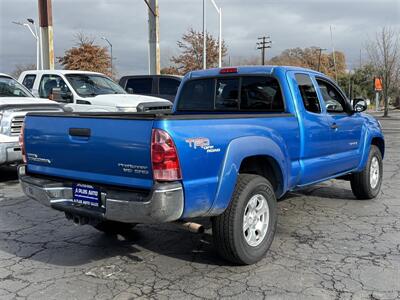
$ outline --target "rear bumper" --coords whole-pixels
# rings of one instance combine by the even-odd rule
[[[27,175],[24,164],[18,170],[20,183],[23,190],[26,195],[42,204],[67,213],[91,218],[101,220],[110,220],[128,223],[160,223],[169,222],[177,220],[182,216],[184,205],[184,201],[182,185],[178,182],[168,183],[161,183],[155,184],[152,190],[148,193],[135,192],[105,188],[101,190],[101,198],[102,208],[92,208],[77,204],[72,201],[72,190],[71,183],[40,178]]]

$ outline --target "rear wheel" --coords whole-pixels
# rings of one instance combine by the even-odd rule
[[[263,177],[257,175],[247,174],[240,174],[230,204],[223,214],[212,219],[214,240],[218,253],[224,258],[236,264],[251,264],[255,263],[263,258],[268,250],[273,240],[276,229],[277,216],[276,207],[276,199],[272,185]]]
[[[125,223],[115,221],[105,220],[107,221],[102,221],[93,226],[95,228],[98,230],[107,234],[115,234],[127,232],[134,228],[137,224]]]
[[[358,173],[354,173],[351,178],[351,186],[353,193],[357,199],[371,199],[376,197],[379,193],[382,183],[383,169],[382,156],[380,151],[378,147],[372,144],[370,151],[367,163],[363,171]]]

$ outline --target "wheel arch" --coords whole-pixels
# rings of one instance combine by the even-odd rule
[[[276,197],[279,197],[283,192],[283,176],[282,171],[278,163],[274,157],[267,155],[252,155],[254,156],[249,156],[243,159],[239,169],[239,174],[250,174],[259,175],[267,179],[271,184],[273,186]]]
[[[381,137],[373,137],[371,141],[371,145],[374,145],[378,147],[381,153],[383,159],[385,152],[385,142],[383,138]]]
[[[227,149],[218,179],[219,179],[218,185],[212,207],[207,214],[211,216],[221,214],[229,205],[237,180],[238,174],[243,173],[247,173],[259,175],[268,179],[274,187],[277,199],[287,191],[287,181],[290,163],[288,159],[289,155],[284,140],[276,136],[272,137],[248,136],[238,138],[230,142]],[[258,167],[257,164],[264,164]]]
[[[363,149],[361,153],[362,157],[359,165],[356,171],[357,172],[361,172],[365,167],[367,163],[370,150],[372,145],[373,145],[377,146],[381,153],[383,159],[385,152],[385,143],[383,135],[380,133],[376,133],[374,134],[368,134],[365,136],[365,140]]]

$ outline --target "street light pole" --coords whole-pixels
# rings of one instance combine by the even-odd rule
[[[37,70],[41,69],[40,64],[40,48],[39,43],[40,45],[40,40],[38,35],[36,25],[35,27],[34,20],[32,19],[27,19],[27,21],[33,25],[35,32],[34,32],[31,27],[28,23],[14,22],[16,21],[11,22],[13,23],[20,26],[27,27],[33,36],[36,40],[36,68]]]
[[[207,40],[206,29],[206,4],[205,0],[203,0],[203,69],[207,69],[207,52],[206,54],[207,48],[207,43],[206,38]],[[219,55],[218,66],[221,67],[222,65],[222,8],[217,6],[214,0],[211,0],[212,3],[214,7],[219,15],[219,36],[218,41],[219,51]]]
[[[113,73],[113,47],[111,43],[107,38],[103,36],[103,37],[100,38],[104,40],[109,44],[110,49],[110,53],[111,57],[110,61],[111,73],[112,75]]]
[[[222,10],[221,6],[219,9],[215,2],[216,1],[212,0],[211,1],[214,7],[219,15],[219,43],[219,62],[218,64],[221,69],[222,63]]]
[[[319,51],[318,66],[317,71],[318,69],[318,73],[320,71],[320,67],[321,59],[322,51],[328,50],[324,48],[318,48],[317,51]]]
[[[206,53],[206,18],[206,4],[205,0],[203,0],[203,69],[206,69],[207,67],[207,63],[206,58],[207,60]]]
[[[31,23],[34,28],[36,37],[37,47],[37,69],[43,69],[43,62],[41,57],[42,55],[40,39],[40,37],[38,34],[37,26],[32,18],[28,18],[27,20],[30,24]]]

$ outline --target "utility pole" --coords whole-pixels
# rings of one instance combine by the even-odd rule
[[[158,0],[143,0],[148,7],[148,15],[149,37],[149,75],[160,75],[160,55],[159,32],[159,17]]]
[[[54,69],[54,56],[53,33],[52,8],[52,0],[38,0],[39,14],[40,37],[41,47],[42,51],[41,52],[43,68],[46,69]]]
[[[318,72],[320,71],[320,67],[321,59],[322,51],[328,50],[324,48],[317,48],[317,51],[319,51],[318,62],[318,69],[317,67]]]
[[[257,39],[262,41],[260,42],[258,42],[257,45],[257,49],[260,50],[261,50],[261,57],[262,65],[265,65],[265,55],[266,49],[267,49],[271,48],[271,44],[272,42],[270,40],[270,36],[262,36],[264,37],[260,37]]]

